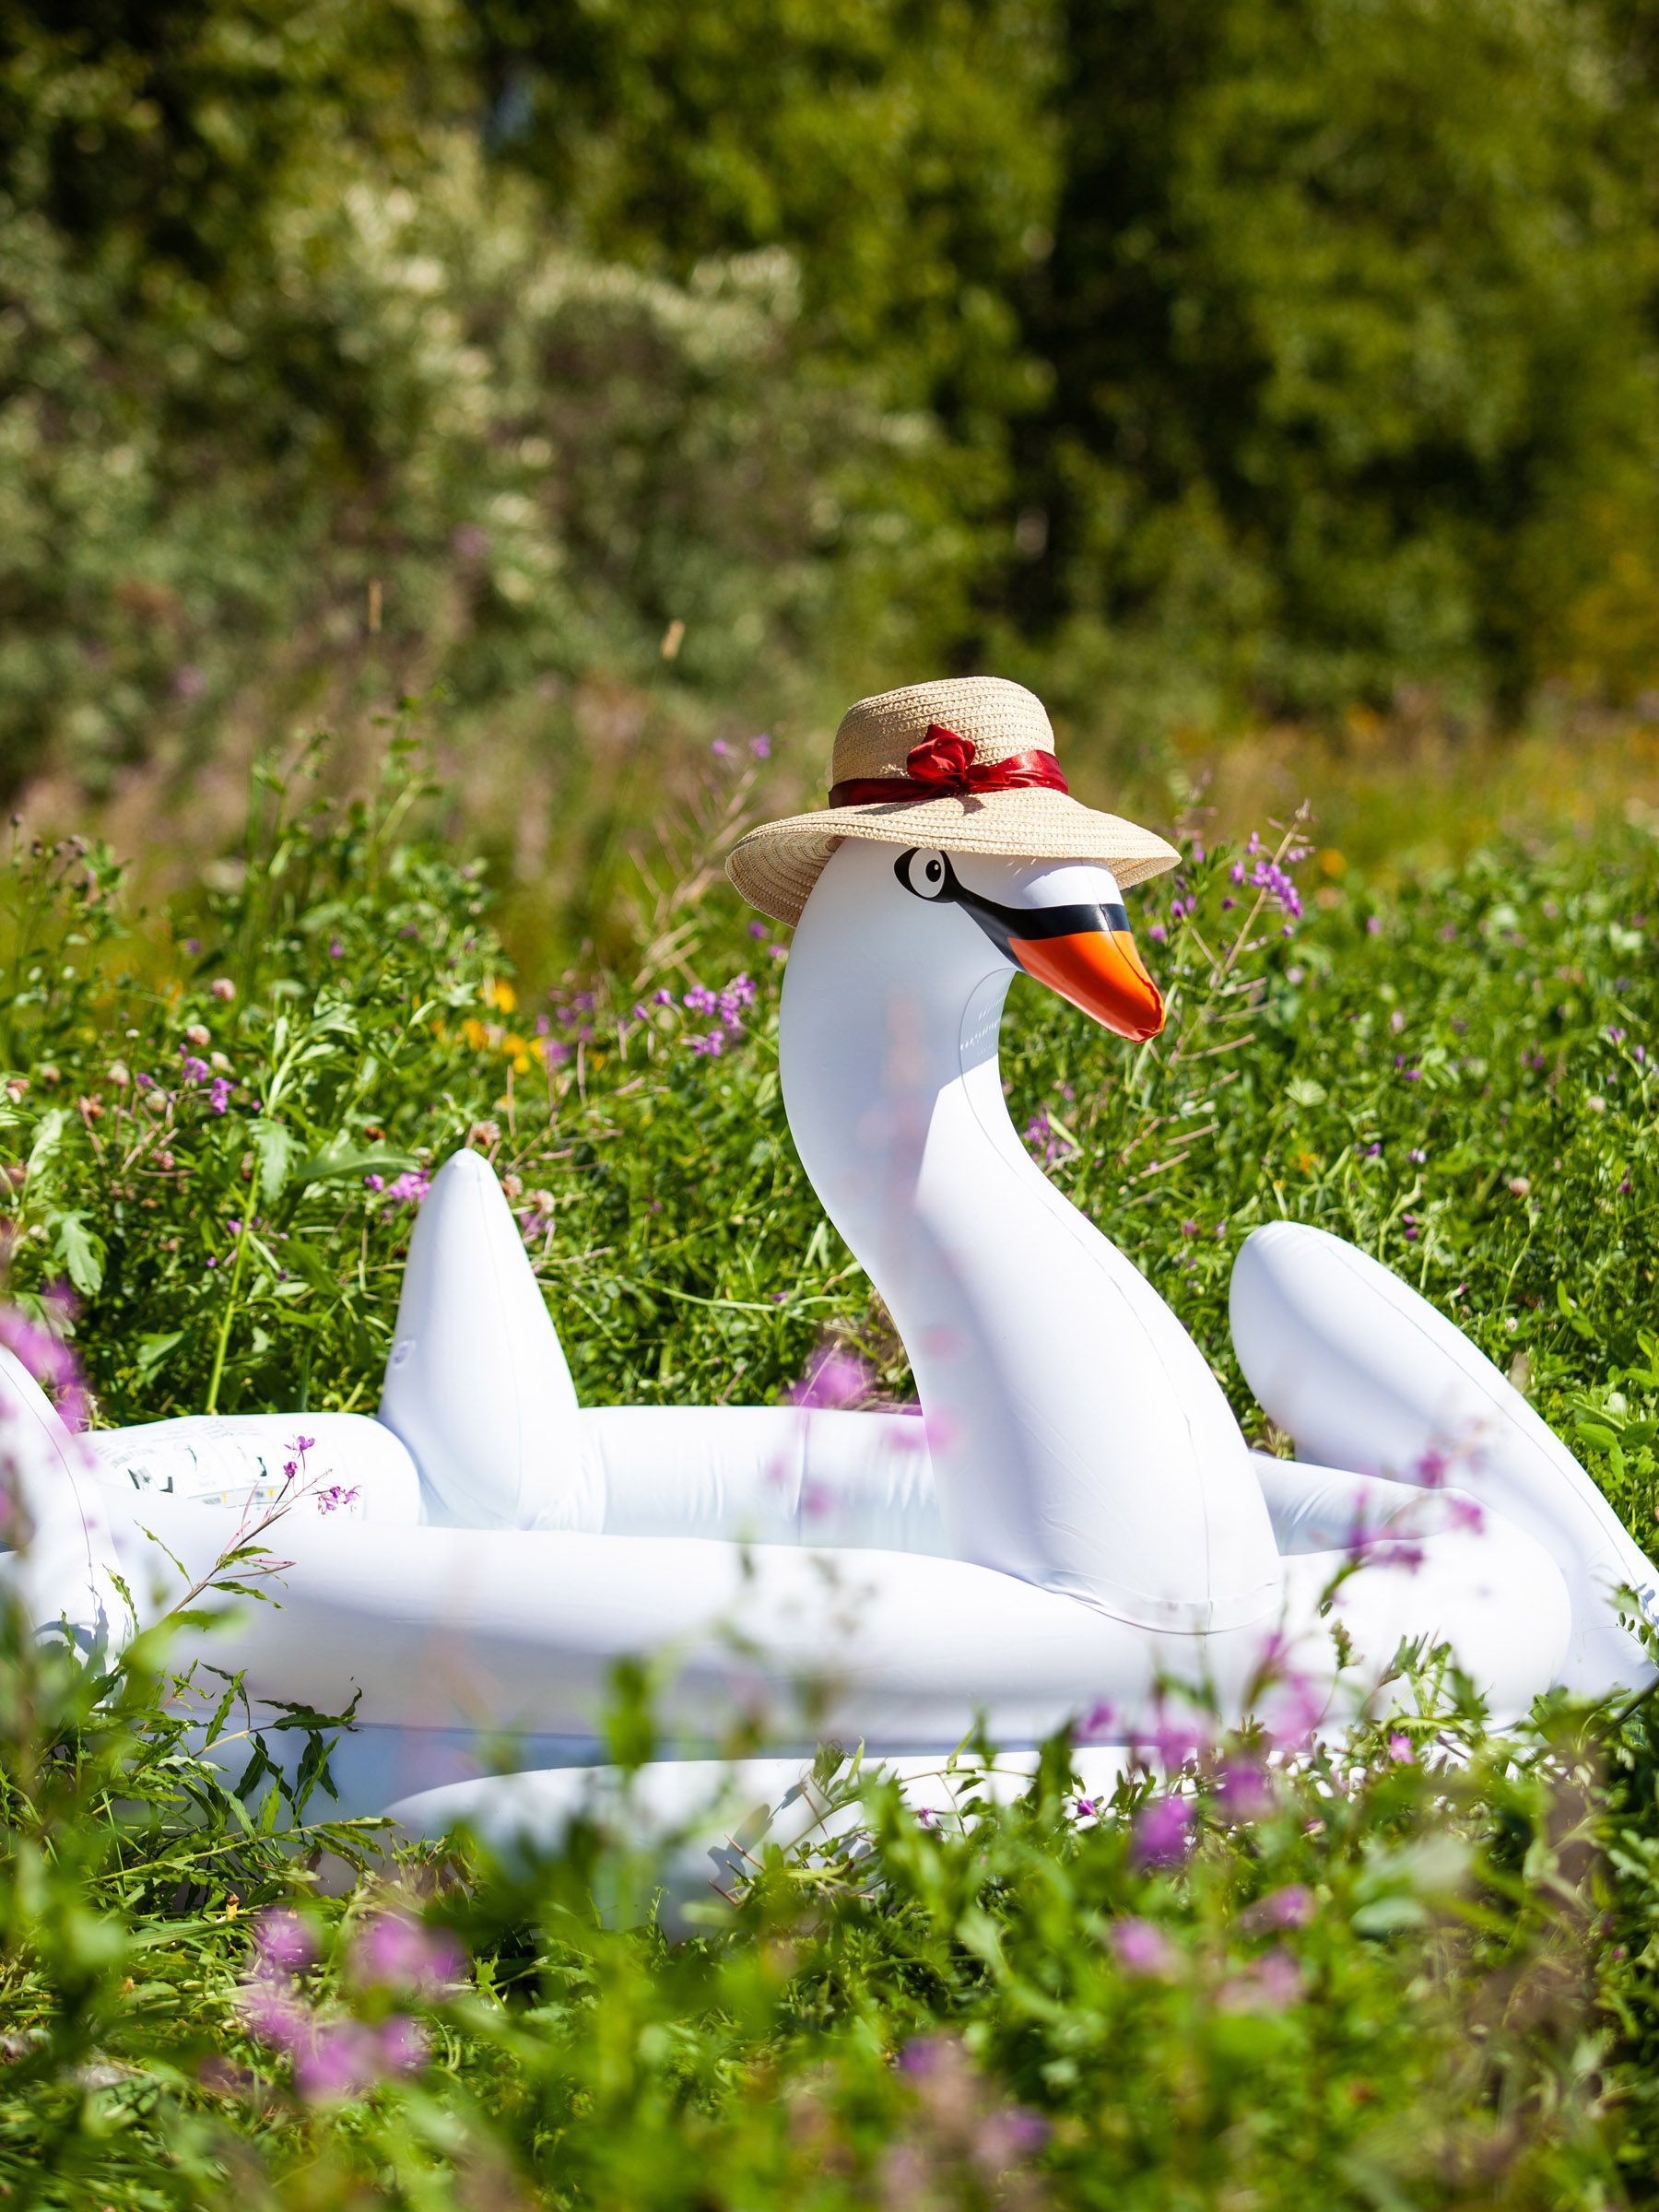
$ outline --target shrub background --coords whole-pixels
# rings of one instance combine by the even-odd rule
[[[54,769],[100,785],[142,757],[188,764],[288,713],[333,714],[443,678],[473,755],[527,759],[578,797],[606,706],[652,683],[681,728],[732,712],[767,726],[924,669],[993,664],[1038,680],[1097,751],[1268,715],[1430,703],[1451,717],[1512,719],[1544,691],[1630,702],[1653,688],[1659,590],[1654,224],[1659,22],[1647,0],[871,0],[855,4],[459,0],[170,0],[143,7],[74,1],[0,25],[0,782]]]

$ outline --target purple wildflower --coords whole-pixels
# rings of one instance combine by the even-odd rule
[[[1023,1133],[1025,1143],[1046,1162],[1051,1164],[1070,1158],[1077,1148],[1053,1128],[1046,1109],[1038,1109]]]
[[[65,1427],[77,1432],[87,1427],[89,1410],[87,1394],[78,1361],[69,1346],[60,1337],[13,1310],[0,1308],[0,1342],[47,1391]],[[51,1300],[49,1307],[66,1316],[72,1309],[66,1298]]]
[[[1028,2107],[1015,2105],[994,2110],[980,2120],[972,2154],[981,2170],[1000,2176],[1010,2172],[1041,2148],[1052,2132],[1049,2121]]]
[[[334,2103],[359,2096],[380,2079],[385,2071],[378,2037],[371,2029],[356,2020],[340,2020],[323,2026],[311,2045],[295,2058],[295,2085],[309,2103]]]
[[[867,1393],[871,1379],[870,1371],[857,1356],[842,1348],[829,1347],[787,1394],[788,1402],[803,1409],[845,1407],[857,1403]]]
[[[260,1914],[253,1924],[259,1972],[296,1973],[313,1962],[317,1955],[317,1944],[309,1924],[296,1912],[287,1909],[271,1909]]]
[[[328,1514],[354,1503],[359,1495],[359,1486],[354,1486],[348,1488],[336,1484],[318,1493],[316,1499],[317,1509],[320,1513]]]
[[[1266,1771],[1260,1762],[1245,1759],[1234,1759],[1225,1764],[1220,1773],[1218,1795],[1230,1818],[1243,1820],[1257,1820],[1265,1818],[1272,1810],[1274,1801]]]
[[[766,759],[770,758],[771,750],[771,741],[769,734],[759,734],[750,739],[748,748],[752,756],[759,759]]]
[[[379,2040],[381,2059],[389,2072],[414,2072],[424,2065],[428,2054],[429,2040],[425,2030],[420,2023],[403,2015],[394,2015],[382,2025]]]
[[[1192,1718],[1171,1717],[1160,1711],[1152,1729],[1136,1740],[1135,1750],[1144,1759],[1150,1753],[1170,1771],[1176,1771],[1202,1755],[1207,1746],[1207,1735]]]
[[[1108,1930],[1108,1939],[1120,1966],[1130,1974],[1147,1977],[1166,1975],[1175,1964],[1175,1952],[1167,1936],[1156,1925],[1137,1916],[1124,1916],[1113,1920]]]
[[[1265,1700],[1261,1716],[1263,1726],[1272,1740],[1288,1748],[1298,1748],[1309,1743],[1325,1709],[1325,1697],[1311,1677],[1291,1670],[1275,1685],[1269,1697]]]
[[[239,2006],[250,2033],[258,2040],[291,2055],[309,2047],[314,2031],[314,2018],[309,2006],[289,1992],[263,1976],[245,1984],[239,1994]]]
[[[1272,1951],[1224,1985],[1218,1994],[1218,2003],[1224,2011],[1247,2011],[1282,2008],[1300,2000],[1306,1987],[1301,1966],[1290,1953],[1281,1948]]]
[[[1161,1867],[1178,1865],[1184,1859],[1192,1841],[1194,1805],[1188,1797],[1171,1794],[1151,1800],[1143,1807],[1135,1823],[1133,1849],[1135,1861],[1144,1866]]]
[[[1299,1928],[1307,1925],[1315,1913],[1315,1900],[1312,1890],[1304,1884],[1295,1883],[1270,1893],[1247,1910],[1241,1917],[1241,1925],[1248,1931]]]
[[[228,1110],[233,1087],[229,1079],[221,1075],[214,1077],[209,1087],[208,1099],[209,1109],[215,1115],[224,1115]]]
[[[433,1992],[458,1984],[465,1977],[466,1957],[453,1937],[397,1912],[374,1913],[359,1932],[350,1955],[353,1976],[360,1984]]]

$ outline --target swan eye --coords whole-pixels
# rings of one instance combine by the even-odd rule
[[[926,849],[913,849],[902,854],[896,864],[895,873],[904,887],[915,895],[928,900],[938,900],[951,886],[952,877],[949,862],[943,852]]]

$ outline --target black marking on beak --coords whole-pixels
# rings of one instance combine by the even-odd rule
[[[931,901],[912,888],[907,876],[908,865],[923,848],[909,848],[895,862],[895,876],[907,889],[925,902],[958,905],[970,914],[1006,958],[1017,967],[1021,964],[1012,949],[1012,940],[1032,941],[1099,932],[1130,932],[1127,912],[1121,902],[1061,904],[1044,908],[1022,909],[1001,904],[968,888],[957,876],[947,853],[938,853],[946,873],[944,886]]]

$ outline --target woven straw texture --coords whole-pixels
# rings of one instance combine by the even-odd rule
[[[830,808],[762,825],[744,837],[729,855],[726,872],[747,901],[779,921],[795,924],[821,871],[843,838],[1021,858],[1102,862],[1125,888],[1175,865],[1180,854],[1163,838],[1122,818],[1087,807],[1067,794],[1041,788],[965,796],[954,795]],[[1030,750],[1054,751],[1054,737],[1046,712],[1032,692],[1002,678],[967,677],[908,687],[859,701],[843,717],[834,742],[830,783],[906,774],[907,755],[937,722],[973,745],[977,763],[993,763]]]

